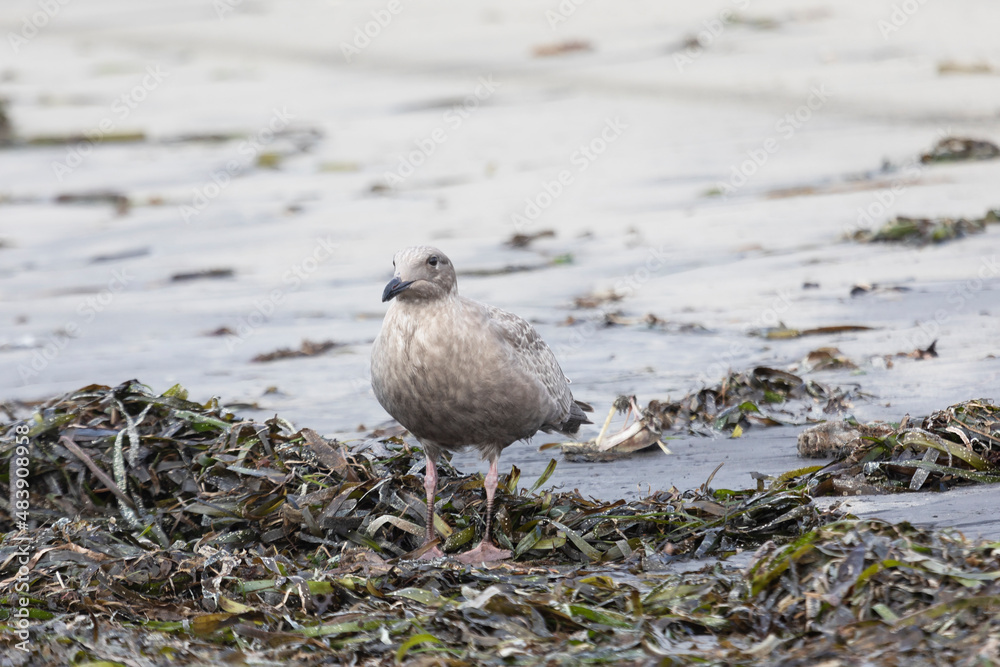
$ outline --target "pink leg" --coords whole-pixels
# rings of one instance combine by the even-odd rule
[[[425,544],[432,542],[435,538],[434,523],[434,503],[438,478],[434,460],[428,456],[426,460],[426,468],[424,484],[426,493],[426,502],[427,514],[425,540]],[[444,556],[444,554],[436,545],[426,550],[420,557],[422,559],[430,559]]]
[[[492,543],[492,538],[491,529],[494,500],[499,477],[498,472],[498,459],[491,460],[489,470],[486,475],[484,480],[484,484],[487,501],[487,506],[483,541]]]
[[[438,479],[435,461],[429,457],[426,460],[426,468],[424,484],[426,495],[427,518],[426,525],[426,537],[425,542],[433,541],[434,537],[433,517],[434,515],[434,504],[436,493],[436,488]]]
[[[498,458],[490,461],[490,467],[484,481],[487,502],[484,537],[478,546],[457,556],[457,560],[470,564],[509,559],[512,555],[510,551],[500,549],[492,544],[491,530],[494,500],[499,478],[498,469]]]

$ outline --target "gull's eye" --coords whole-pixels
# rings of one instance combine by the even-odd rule
[[[434,267],[438,266],[439,260],[437,256],[433,256],[428,259],[428,264],[433,267]]]

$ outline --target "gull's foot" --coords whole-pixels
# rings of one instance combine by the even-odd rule
[[[456,560],[467,564],[474,565],[485,562],[491,562],[505,560],[511,558],[512,552],[498,548],[489,541],[484,539],[478,546],[469,551],[461,553],[455,556]]]

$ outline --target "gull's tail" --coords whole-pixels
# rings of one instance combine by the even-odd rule
[[[594,423],[587,418],[585,413],[589,412],[593,412],[593,407],[586,403],[579,401],[575,401],[571,404],[570,415],[567,420],[558,426],[557,430],[562,433],[569,435],[575,435],[578,431],[581,425]]]

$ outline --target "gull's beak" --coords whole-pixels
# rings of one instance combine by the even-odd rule
[[[390,300],[410,286],[415,281],[403,281],[398,277],[394,277],[386,286],[383,292],[382,299],[382,303]]]

